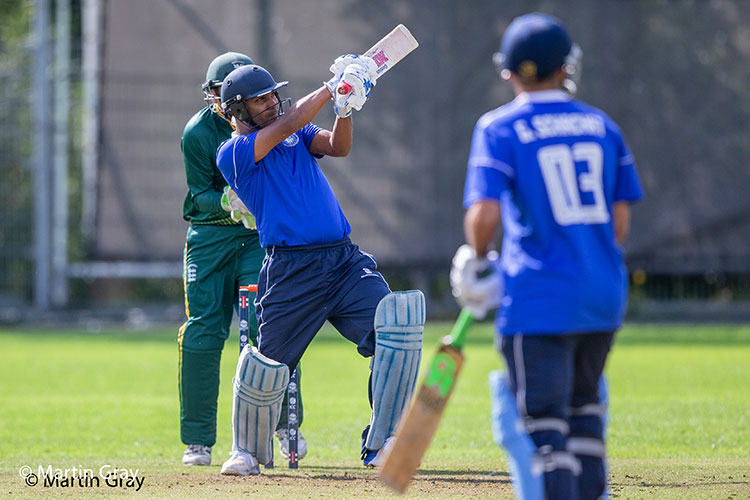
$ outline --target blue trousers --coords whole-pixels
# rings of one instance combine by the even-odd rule
[[[545,489],[549,499],[579,499],[598,498],[604,490],[606,482],[603,451],[603,412],[596,409],[599,404],[599,383],[614,336],[614,332],[556,335],[529,335],[519,334],[502,337],[500,347],[507,364],[511,391],[514,395],[519,412],[534,443],[549,464],[545,473]],[[569,438],[584,443],[599,442],[601,447],[593,458],[570,451]],[[580,460],[579,469],[569,466],[573,454]]]
[[[307,347],[327,319],[345,338],[356,344],[359,353],[365,357],[373,356],[375,349],[374,316],[376,308],[381,299],[390,292],[389,286],[378,271],[376,262],[372,256],[363,252],[347,238],[334,243],[291,247],[269,247],[260,272],[255,307],[259,323],[258,334],[259,351],[265,356],[288,365],[291,371],[296,367]]]

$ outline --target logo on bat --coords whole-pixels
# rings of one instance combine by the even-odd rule
[[[376,64],[378,68],[377,72],[381,72],[380,71],[389,60],[384,50],[379,48],[378,51],[372,55],[372,58]]]

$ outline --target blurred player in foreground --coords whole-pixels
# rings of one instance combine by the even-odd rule
[[[183,208],[183,218],[190,222],[184,254],[184,282],[187,320],[179,330],[179,384],[181,441],[188,446],[182,460],[185,465],[210,465],[212,448],[216,440],[216,425],[221,353],[230,330],[233,311],[238,302],[238,286],[256,283],[265,252],[260,246],[254,218],[229,187],[216,166],[216,148],[230,136],[233,130],[228,118],[221,112],[219,93],[223,79],[235,68],[254,63],[248,56],[234,52],[227,52],[215,58],[209,65],[203,90],[207,105],[196,113],[185,126],[181,144],[185,167],[188,189]],[[288,440],[286,436],[286,417],[279,421],[285,427],[277,429],[282,455],[288,456]],[[252,343],[256,343],[257,319],[252,313],[249,319],[249,330]],[[300,434],[298,445],[300,459],[306,454],[306,442]],[[298,404],[300,418],[302,405]]]
[[[622,324],[627,296],[627,276],[620,244],[629,231],[629,204],[643,195],[631,155],[616,124],[602,111],[573,99],[563,89],[573,90],[579,49],[572,44],[565,29],[556,18],[536,13],[517,17],[506,30],[495,60],[502,77],[513,85],[516,99],[480,117],[474,131],[464,194],[466,213],[464,227],[468,244],[460,247],[454,258],[451,279],[456,299],[482,318],[492,307],[500,306],[497,318],[498,344],[508,367],[507,379],[493,373],[493,424],[497,439],[507,451],[517,498],[525,500],[571,500],[600,498],[606,489],[605,448],[603,437],[604,409],[596,392],[615,333]],[[490,250],[501,219],[503,228],[502,256]]]
[[[307,347],[327,319],[365,357],[372,356],[370,388],[372,411],[370,423],[363,436],[363,463],[367,466],[379,466],[401,412],[414,389],[421,352],[425,299],[420,291],[391,292],[371,255],[363,252],[349,240],[350,226],[316,159],[326,155],[341,158],[349,153],[352,142],[352,110],[360,110],[368,99],[376,77],[376,63],[368,57],[342,56],[330,67],[335,77],[285,110],[288,100],[280,100],[278,90],[288,82],[276,82],[269,72],[258,66],[242,66],[227,76],[221,88],[222,107],[237,126],[237,134],[220,146],[216,160],[222,174],[256,218],[261,244],[266,253],[259,279],[255,305],[259,321],[258,350],[249,346],[241,353],[234,382],[233,455],[222,467],[222,474],[241,475],[259,474],[259,465],[272,460],[270,441],[291,370],[296,367]],[[310,122],[333,97],[336,119],[330,132]],[[342,82],[351,87],[351,93],[341,94],[336,90]]]

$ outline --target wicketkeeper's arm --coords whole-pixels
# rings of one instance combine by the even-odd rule
[[[201,212],[222,212],[221,201],[222,193],[215,188],[213,182],[213,166],[210,155],[215,155],[215,151],[201,142],[200,138],[188,132],[182,139],[182,150],[188,188],[193,202]]]

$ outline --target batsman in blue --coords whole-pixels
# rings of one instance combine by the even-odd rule
[[[457,251],[450,274],[455,297],[478,317],[499,306],[496,322],[499,348],[506,362],[508,373],[491,375],[495,440],[507,450],[516,497],[525,500],[588,500],[606,496],[606,469],[604,431],[606,412],[601,392],[603,369],[616,332],[622,324],[626,305],[628,280],[621,243],[630,229],[630,204],[643,196],[633,158],[617,125],[602,111],[573,98],[581,53],[558,19],[535,12],[515,19],[506,29],[495,61],[501,76],[512,83],[516,96],[511,102],[483,115],[475,125],[469,157],[464,196],[466,244]],[[501,255],[491,249],[500,223],[503,229]]]
[[[362,436],[362,458],[364,466],[375,467],[381,465],[399,418],[414,389],[421,353],[425,298],[420,291],[391,292],[372,255],[364,252],[349,240],[351,228],[330,185],[317,162],[323,156],[340,157],[349,154],[352,142],[352,111],[360,111],[369,98],[377,75],[375,62],[366,56],[344,55],[331,64],[332,79],[292,105],[278,95],[287,82],[278,82],[261,66],[249,65],[237,68],[224,79],[221,92],[222,106],[237,131],[217,149],[217,166],[228,183],[255,218],[265,256],[259,276],[255,306],[258,319],[258,349],[248,346],[240,355],[234,380],[233,453],[221,469],[223,474],[244,476],[260,473],[259,465],[273,460],[271,440],[291,371],[297,366],[306,349],[325,321],[329,321],[365,357],[371,357],[371,373],[368,390],[372,412]],[[336,118],[330,131],[311,122],[332,99]],[[350,88],[350,92],[340,93],[339,88]]]

